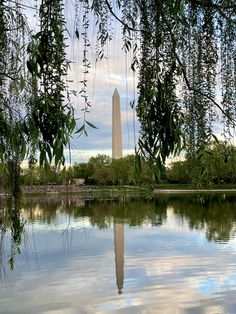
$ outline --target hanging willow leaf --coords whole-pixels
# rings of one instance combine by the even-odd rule
[[[84,123],[75,133],[76,134],[83,132],[85,128],[85,127]]]
[[[98,129],[95,125],[90,122],[86,120],[85,119],[86,124],[90,126],[91,128]]]
[[[80,39],[79,31],[77,30],[76,29],[75,34],[78,40]]]

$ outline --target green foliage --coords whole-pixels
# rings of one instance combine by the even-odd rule
[[[70,169],[66,170],[66,168],[59,169],[59,168],[53,165],[48,165],[48,168],[37,166],[38,165],[34,165],[24,169],[22,171],[21,179],[22,185],[30,186],[37,185],[59,184],[64,184],[68,182],[68,180],[73,178],[71,174],[70,173]]]
[[[26,155],[27,151],[26,135],[24,131],[24,119],[22,114],[22,110],[27,96],[27,90],[25,87],[25,81],[26,77],[24,59],[25,55],[22,47],[25,41],[25,35],[27,31],[26,19],[17,5],[14,10],[3,1],[1,1],[0,6],[0,131],[0,162],[5,166],[7,177],[6,182],[8,183],[9,191],[15,196],[20,195],[20,164]]]
[[[66,46],[64,37],[65,29],[65,22],[63,14],[63,1],[46,1],[41,2],[39,14],[40,22],[40,30],[37,34],[33,36],[32,40],[28,47],[29,58],[27,62],[27,66],[34,83],[31,97],[28,106],[30,113],[26,122],[26,126],[29,138],[34,148],[40,151],[39,161],[41,165],[54,160],[56,165],[64,162],[64,156],[63,151],[65,146],[69,144],[70,136],[76,125],[74,118],[74,110],[70,102],[68,89],[65,83],[69,63],[66,57],[65,50]]]
[[[184,184],[189,183],[191,180],[190,175],[188,171],[187,163],[184,161],[179,161],[171,164],[170,168],[167,168],[166,172],[166,176],[167,176],[169,182],[173,183],[177,183]]]
[[[119,159],[115,159],[111,160],[108,156],[102,155],[98,155],[97,157],[93,157],[89,159],[88,165],[92,171],[92,178],[96,181],[94,182],[99,184],[118,185],[124,185],[145,184],[149,183],[153,181],[152,170],[149,166],[148,163],[143,160],[141,161],[140,168],[139,172],[136,171],[136,163],[135,165],[136,156],[132,155],[127,156]]]
[[[140,165],[139,171],[137,171],[136,162],[137,156],[131,155],[118,159],[112,159],[106,155],[98,155],[95,157],[91,157],[88,163],[75,163],[72,167],[59,169],[54,166],[50,166],[46,169],[35,165],[23,170],[21,177],[22,185],[47,184],[53,182],[57,184],[66,184],[71,180],[77,178],[85,178],[85,184],[118,185],[140,185],[144,184],[151,185],[155,183],[155,177],[156,165],[141,159],[139,160]],[[211,142],[205,150],[195,158],[187,154],[185,160],[173,163],[163,171],[164,175],[160,182],[168,182],[174,184],[189,184],[200,187],[205,186],[210,186],[226,184],[236,184],[236,147],[222,142]],[[3,165],[0,165],[0,181],[2,185],[6,184],[7,176],[5,171]]]
[[[29,157],[29,163],[35,163],[38,157],[40,165],[47,165],[52,161],[57,165],[64,164],[64,147],[69,144],[71,135],[76,127],[74,116],[74,110],[70,102],[70,97],[66,82],[67,69],[69,65],[65,51],[66,46],[65,39],[66,27],[63,12],[64,8],[63,1],[52,1],[42,0],[39,12],[39,31],[34,35],[28,28],[26,18],[17,2],[8,4],[2,1],[0,5],[0,22],[1,26],[0,45],[0,142],[0,160],[7,169],[9,187],[12,194],[17,197],[20,192],[20,165],[23,159]]]
[[[111,182],[110,167],[109,167],[112,161],[112,159],[108,156],[103,154],[99,154],[95,157],[91,157],[88,162],[88,167],[90,170],[92,174],[91,175],[92,180],[93,183],[104,184]]]
[[[190,183],[196,186],[220,184],[227,183],[236,184],[236,150],[235,146],[231,145],[221,142],[218,143],[210,143],[204,152],[194,158],[188,154],[185,161],[177,162],[173,163],[170,168],[167,169],[167,178],[169,182],[176,183]]]
[[[95,157],[91,157],[87,163],[76,163],[71,166],[72,167],[59,169],[58,167],[48,165],[47,170],[46,168],[35,165],[30,166],[29,168],[23,169],[21,176],[22,184],[30,186],[35,185],[45,185],[53,183],[56,184],[67,184],[74,179],[85,178],[85,184],[114,185],[132,185],[149,184],[154,182],[153,169],[150,164],[143,159],[141,161],[141,168],[139,172],[136,171],[135,162],[136,156],[132,155],[117,159],[112,160],[109,156],[100,154]]]
[[[92,170],[91,164],[87,163],[75,163],[72,167],[72,174],[71,178],[81,178],[85,179],[85,183],[87,184],[91,184],[94,183],[92,178],[93,172],[93,168]]]

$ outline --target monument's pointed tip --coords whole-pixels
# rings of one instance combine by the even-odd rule
[[[113,95],[119,95],[117,88],[115,88]]]

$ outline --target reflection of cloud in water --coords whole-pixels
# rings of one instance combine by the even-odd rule
[[[233,300],[222,298],[230,287],[227,283],[228,279],[232,288],[236,285],[235,278],[232,274],[235,268],[233,262],[234,256],[227,255],[223,252],[213,252],[204,258],[198,256],[191,253],[185,254],[176,251],[174,255],[169,251],[163,252],[161,247],[162,237],[166,230],[162,232],[155,230],[126,229],[125,280],[123,294],[118,296],[116,291],[114,275],[115,271],[113,247],[113,230],[106,230],[96,231],[92,239],[76,241],[79,230],[74,236],[71,252],[62,259],[60,255],[48,252],[49,255],[55,254],[55,257],[51,256],[51,260],[41,260],[43,252],[38,252],[41,269],[40,273],[28,274],[19,277],[14,284],[13,294],[15,298],[11,309],[22,309],[22,313],[28,309],[35,308],[35,313],[54,311],[69,313],[117,313],[168,313],[194,313],[195,308],[197,313],[214,313],[215,308],[221,313],[231,313],[224,310],[232,306]],[[218,287],[217,291],[202,291],[201,287],[207,282],[214,279],[214,285]],[[130,248],[134,245],[139,246],[135,254],[130,254]],[[87,253],[93,251],[93,256],[81,255],[87,246]],[[228,267],[221,268],[227,259]],[[21,291],[24,292],[23,303]],[[147,249],[145,254],[144,246],[151,249]],[[55,240],[50,236],[50,242]],[[222,305],[217,304],[222,301]]]

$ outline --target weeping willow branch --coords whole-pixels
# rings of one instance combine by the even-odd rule
[[[114,12],[108,0],[104,0],[104,1],[106,4],[109,10],[113,17],[115,17],[115,19],[121,23],[125,28],[126,29],[131,30],[129,31],[139,32],[142,30],[139,30],[129,26],[129,25],[120,19]]]
[[[228,10],[233,9],[236,13],[236,5],[219,5],[214,3],[210,0],[189,0],[189,2],[191,2],[193,6],[197,6],[205,8],[209,8],[213,9],[217,12],[226,20],[231,23],[236,24],[236,20],[231,19],[224,11],[224,10]]]
[[[184,79],[189,91],[192,91],[209,100],[220,110],[222,114],[230,120],[233,124],[235,126],[236,121],[211,97],[205,93],[196,88],[192,87],[190,83],[184,66],[177,52],[176,51],[176,47],[177,45],[175,37],[170,26],[170,25],[166,19],[162,11],[162,17],[168,29],[170,36],[171,36],[172,44],[173,49],[172,50],[173,54],[181,68]]]
[[[9,74],[2,72],[0,72],[0,76],[6,77],[14,81],[16,80],[16,78]]]
[[[69,63],[66,57],[65,49],[66,47],[64,34],[65,32],[65,19],[63,13],[64,6],[63,1],[53,0],[43,0],[41,4],[39,12],[40,22],[40,30],[34,37],[28,48],[29,58],[27,64],[28,69],[30,73],[34,87],[32,91],[32,96],[28,104],[29,112],[29,119],[26,124],[30,140],[36,145],[40,152],[39,160],[41,165],[54,161],[56,165],[64,163],[65,159],[63,152],[65,147],[69,142],[71,133],[75,127],[74,110],[68,97],[65,100],[65,93],[69,90],[65,82]]]

